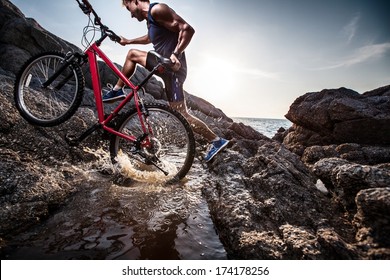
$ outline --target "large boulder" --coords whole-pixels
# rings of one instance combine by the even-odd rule
[[[390,86],[385,86],[362,94],[349,89],[343,88],[312,93],[308,93],[298,98],[291,106],[286,116],[294,124],[289,130],[278,135],[277,139],[284,143],[287,148],[300,156],[302,160],[318,179],[317,184],[339,207],[345,211],[345,217],[352,221],[356,230],[356,243],[365,253],[367,259],[389,259],[389,236],[384,230],[388,229],[388,221],[390,220],[388,188],[390,181],[389,165],[390,161]]]
[[[308,93],[300,97],[292,104],[286,117],[298,127],[301,127],[308,134],[303,142],[307,146],[316,145],[320,143],[323,145],[330,144],[353,143],[373,145],[386,145],[390,143],[390,86],[386,86],[363,94],[361,94],[349,89],[343,88],[332,90],[324,90],[320,92]],[[286,144],[293,142],[291,135]]]
[[[77,47],[67,42],[52,34],[39,25],[34,19],[24,17],[23,13],[18,8],[8,1],[4,0],[0,0],[0,68],[13,73],[17,72],[21,66],[30,56],[45,50],[60,50],[66,52],[70,50],[77,50]]]

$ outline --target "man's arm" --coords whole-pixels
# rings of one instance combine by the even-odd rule
[[[152,10],[152,15],[155,20],[162,26],[174,32],[178,32],[179,34],[178,39],[178,43],[174,51],[176,53],[182,53],[186,48],[189,44],[195,32],[195,30],[182,18],[173,10],[165,4],[157,4]]]
[[[127,39],[123,37],[121,37],[121,39],[120,44],[124,46],[126,45],[133,44],[140,44],[145,45],[151,43],[148,35],[144,35],[144,36],[138,38],[132,39]]]

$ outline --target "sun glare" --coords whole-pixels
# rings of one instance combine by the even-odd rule
[[[235,68],[233,63],[223,59],[211,57],[208,57],[196,63],[196,65],[192,66],[193,72],[189,74],[191,75],[192,86],[196,91],[198,95],[207,96],[209,101],[217,101],[225,99],[229,95],[233,94],[235,90],[236,83],[238,78],[235,74]]]

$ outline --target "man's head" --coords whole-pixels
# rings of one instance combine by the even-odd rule
[[[144,17],[143,13],[145,6],[145,4],[149,4],[150,1],[148,0],[122,0],[122,5],[126,7],[127,10],[131,13],[132,17],[134,17],[138,19],[138,21],[142,21],[145,20],[145,15]]]

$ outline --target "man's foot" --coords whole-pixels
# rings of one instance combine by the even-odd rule
[[[104,94],[103,98],[103,102],[111,102],[116,101],[122,99],[124,99],[126,96],[123,91],[124,90],[120,89],[117,91],[116,91],[112,89],[113,90],[111,90],[105,94]]]
[[[218,140],[216,140],[212,142],[208,152],[204,159],[207,162],[209,162],[215,155],[221,151],[228,145],[229,141],[225,139],[221,138]]]

